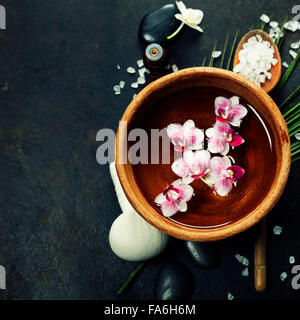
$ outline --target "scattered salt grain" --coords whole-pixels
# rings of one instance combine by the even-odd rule
[[[287,30],[294,32],[298,30],[300,26],[300,25],[299,21],[295,20],[291,20],[293,21],[289,21],[284,24],[284,28]]]
[[[144,65],[143,59],[139,59],[138,61],[137,59],[137,64],[139,68],[143,67]]]
[[[260,20],[264,22],[265,23],[269,23],[270,22],[270,18],[265,14],[263,14],[260,16]]]
[[[119,85],[115,85],[114,87],[113,85],[113,90],[116,91],[120,91],[120,86]]]
[[[294,60],[296,58],[297,54],[295,51],[291,50],[289,50],[289,54],[293,57]]]
[[[222,51],[212,51],[212,57],[214,58],[218,58],[222,53]]]
[[[172,71],[174,72],[178,71],[178,68],[176,64],[172,64],[171,68],[172,66]]]
[[[282,227],[280,226],[275,226],[274,225],[273,230],[274,235],[280,235],[282,231]]]
[[[139,69],[138,68],[138,72],[140,77],[144,77],[145,73],[150,73],[149,70],[144,67]]]
[[[242,276],[249,276],[249,274],[248,267],[247,267],[242,271],[241,275],[242,273]]]
[[[120,81],[119,85],[121,89],[123,89],[125,85],[125,82],[124,81]]]
[[[279,24],[277,23],[279,22],[273,21],[272,21],[269,23],[270,27],[275,28],[277,28]]]
[[[284,281],[287,277],[287,273],[286,272],[282,272],[280,275],[281,282],[282,281]]]
[[[131,87],[134,88],[138,88],[138,83],[136,82],[132,83],[131,82]]]
[[[243,259],[242,264],[246,266],[249,266],[249,260],[245,257],[243,257]]]
[[[244,257],[239,254],[236,254],[235,257],[241,264],[242,262]]]
[[[282,64],[282,66],[286,67],[287,69],[289,66],[289,65],[285,60]]]
[[[143,76],[141,76],[137,78],[137,83],[140,84],[145,84],[146,80],[145,82],[145,77]]]
[[[135,95],[134,93],[132,98],[134,99],[136,97],[136,93]]]
[[[291,264],[295,263],[295,257],[294,256],[290,256],[289,259],[289,263]]]
[[[296,139],[299,140],[300,140],[300,133],[296,133],[295,136]]]
[[[233,300],[234,299],[234,295],[229,292],[228,291],[227,298],[229,300]]]
[[[128,66],[127,71],[129,74],[134,74],[136,72],[134,68],[133,67],[129,67]]]
[[[233,71],[238,73],[246,77],[253,82],[259,86],[264,82],[266,78],[270,80],[272,76],[269,71],[271,67],[277,64],[278,60],[274,58],[274,48],[269,41],[265,41],[260,37],[254,36],[249,38],[247,42],[243,46],[239,53],[239,63],[234,67]]]
[[[118,66],[117,64],[117,69],[120,70],[121,69],[119,64]]]
[[[295,42],[290,45],[291,48],[294,49],[298,49],[300,46],[300,41],[296,42]]]

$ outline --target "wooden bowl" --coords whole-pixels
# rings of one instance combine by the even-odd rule
[[[288,176],[291,162],[290,143],[287,126],[277,106],[266,92],[247,79],[235,73],[218,68],[199,67],[182,70],[163,77],[151,83],[140,92],[130,104],[123,115],[117,134],[115,150],[117,171],[124,190],[131,204],[142,217],[157,228],[174,237],[187,240],[198,241],[213,241],[228,237],[243,231],[255,224],[265,216],[274,206],[283,192]],[[174,158],[173,148],[171,146],[171,164],[163,164],[161,159],[158,164],[131,164],[128,160],[128,152],[134,143],[128,142],[127,135],[131,129],[142,128],[148,133],[148,160],[151,160],[150,135],[150,129],[164,129],[170,123],[183,123],[189,119],[193,119],[197,127],[207,129],[215,123],[214,102],[215,96],[223,96],[230,97],[234,95],[241,97],[241,103],[247,107],[248,113],[238,131],[246,142],[229,153],[236,160],[236,164],[242,166],[246,171],[245,175],[238,181],[237,187],[232,190],[227,197],[221,197],[213,193],[211,189],[199,179],[192,183],[196,195],[188,203],[188,211],[184,213],[178,213],[170,218],[164,217],[154,202],[155,197],[170,183],[179,178],[171,171],[171,165]],[[160,142],[160,152],[170,152],[162,149]]]

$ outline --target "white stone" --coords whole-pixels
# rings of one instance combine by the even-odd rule
[[[148,223],[136,212],[127,199],[120,183],[116,170],[114,162],[110,164],[110,171],[120,206],[123,212],[114,222],[111,227],[109,235],[109,241],[112,251],[119,257],[125,260],[132,261],[144,261],[156,256],[164,250],[167,245],[169,237],[165,234]]]

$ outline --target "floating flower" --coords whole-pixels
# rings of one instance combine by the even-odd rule
[[[175,160],[171,167],[174,173],[183,178],[191,178],[191,180],[188,179],[184,180],[190,182],[194,179],[198,179],[207,173],[209,169],[209,165],[211,156],[209,152],[205,150],[199,150],[194,152],[189,150],[183,152],[183,157],[179,158],[180,159]]]
[[[213,157],[210,161],[210,165],[209,167],[210,171],[206,176],[205,180],[209,185],[213,186],[218,195],[223,196],[227,196],[232,189],[234,183],[244,175],[245,171],[244,169],[236,165],[231,165],[231,161],[230,161],[229,157],[225,156],[223,157]]]
[[[187,209],[187,203],[191,198],[193,194],[193,189],[190,185],[183,183],[181,179],[178,179],[171,184],[160,194],[156,197],[155,202],[161,209],[164,216],[169,217],[175,214],[179,211],[180,212],[185,212]]]
[[[227,123],[227,122],[234,126],[240,126],[241,121],[246,115],[248,111],[247,110],[243,105],[239,104],[239,97],[235,96],[234,96],[229,99],[228,99],[224,97],[217,97],[215,100],[215,110],[216,116],[217,114],[216,120],[220,122]]]
[[[208,140],[208,150],[212,153],[219,153],[225,156],[229,151],[230,147],[236,147],[242,144],[244,140],[239,134],[235,133],[235,130],[231,128],[229,124],[217,121],[213,127],[206,130],[206,135],[209,139]]]
[[[195,123],[191,120],[187,120],[183,125],[177,123],[168,125],[167,129],[167,133],[171,141],[174,145],[174,149],[177,151],[183,151],[188,149],[195,150],[202,149],[203,147],[204,135],[203,131],[195,127]]]
[[[204,15],[203,11],[196,9],[186,8],[185,4],[181,1],[176,1],[177,6],[180,12],[181,13],[175,14],[175,18],[181,21],[182,22],[181,24],[175,32],[171,35],[166,38],[170,39],[177,35],[180,31],[184,25],[186,25],[200,32],[203,32],[202,28],[198,25],[200,24],[202,20]]]

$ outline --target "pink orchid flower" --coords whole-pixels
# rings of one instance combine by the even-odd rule
[[[183,183],[181,179],[178,179],[171,184],[160,194],[156,197],[155,202],[161,209],[164,216],[169,217],[175,214],[179,211],[180,212],[187,212],[187,201],[189,201],[193,195],[194,190],[190,185]]]
[[[189,150],[183,152],[183,157],[180,158],[174,161],[171,167],[174,173],[179,176],[183,178],[188,178],[185,181],[191,182],[194,179],[200,178],[208,172],[210,160],[211,157],[209,152],[205,150],[198,150],[194,152]]]
[[[244,175],[245,171],[244,169],[236,165],[232,165],[229,157],[225,156],[223,157],[213,157],[210,161],[210,171],[206,176],[205,180],[208,184],[213,186],[217,194],[221,196],[227,196],[232,189],[234,183]]]
[[[176,123],[168,125],[166,129],[169,137],[171,141],[174,145],[174,149],[177,151],[183,151],[188,149],[193,150],[203,149],[204,134],[203,131],[195,127],[195,123],[191,120],[187,120],[183,125]]]
[[[239,104],[239,97],[235,96],[231,97],[230,99],[220,96],[215,99],[215,110],[216,116],[217,114],[216,120],[225,123],[229,123],[234,126],[240,126],[241,121],[246,115],[248,111],[247,110],[243,105]]]
[[[229,123],[224,123],[217,121],[213,127],[206,130],[206,135],[209,139],[208,140],[208,150],[212,153],[219,153],[225,156],[229,151],[230,147],[236,147],[240,145],[244,142],[244,139],[239,135],[230,127]]]

